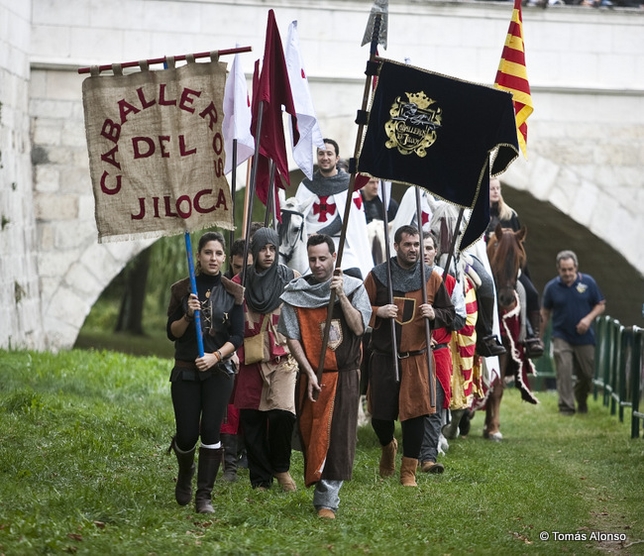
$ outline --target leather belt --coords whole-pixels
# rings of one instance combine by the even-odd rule
[[[449,344],[445,343],[440,343],[442,344],[438,344],[432,345],[432,350],[437,350],[449,347]]]
[[[421,350],[415,351],[399,352],[397,355],[398,359],[405,359],[412,356],[417,356],[425,354],[427,352],[426,348]],[[392,353],[379,350],[372,348],[372,352],[379,355],[383,356],[392,357]]]
[[[409,357],[422,355],[426,353],[427,352],[426,348],[421,350],[415,351],[399,352],[397,355],[398,359],[405,359]]]
[[[175,359],[174,364],[175,367],[182,368],[197,370],[197,368],[194,362],[192,362],[180,360]]]

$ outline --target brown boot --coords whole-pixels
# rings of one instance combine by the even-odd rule
[[[394,437],[390,443],[385,446],[382,446],[382,452],[379,467],[379,473],[382,478],[393,476],[395,472],[395,467],[398,444],[396,439]]]
[[[274,475],[277,480],[283,491],[288,492],[296,491],[297,489],[296,483],[288,471],[284,472],[276,473]]]
[[[403,486],[418,487],[415,479],[416,471],[418,464],[418,460],[414,458],[409,458],[403,456],[401,465],[400,476],[400,482]]]
[[[173,437],[168,453],[172,451],[175,453],[179,467],[175,490],[175,497],[178,504],[185,507],[192,499],[192,480],[195,470],[194,460],[195,448],[186,452],[181,451],[177,446],[175,437]]]

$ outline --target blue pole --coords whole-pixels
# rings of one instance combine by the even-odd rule
[[[194,265],[192,257],[192,248],[190,234],[187,230],[184,234],[186,250],[189,272],[191,288],[191,292],[198,295],[196,282]],[[194,315],[196,331],[196,335],[199,357],[203,357],[204,355],[203,339],[200,315],[200,311],[195,311]]]

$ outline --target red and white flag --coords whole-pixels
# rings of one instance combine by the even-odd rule
[[[297,125],[300,136],[298,141],[294,141],[291,131],[291,142],[293,158],[298,166],[308,178],[312,180],[314,158],[313,153],[315,148],[324,148],[323,137],[317,119],[313,105],[299,45],[299,40],[297,28],[297,21],[293,21],[289,26],[285,51],[285,56],[290,84],[297,117]]]
[[[238,54],[236,54],[226,81],[223,104],[224,117],[222,127],[226,157],[224,169],[224,174],[232,172],[233,156],[233,141],[237,140],[237,165],[241,164],[254,154],[255,146],[254,138],[251,132],[251,124],[252,116],[246,79],[242,69]]]

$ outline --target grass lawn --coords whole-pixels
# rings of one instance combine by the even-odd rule
[[[214,516],[195,515],[192,505],[180,508],[174,500],[175,460],[166,454],[174,424],[169,392],[170,359],[155,357],[138,357],[115,352],[74,350],[57,354],[0,351],[0,555],[59,554],[126,555],[253,554],[492,555],[549,554],[644,554],[643,439],[629,439],[630,426],[617,420],[597,401],[591,401],[588,415],[558,416],[555,393],[542,391],[538,407],[521,403],[517,390],[507,390],[502,407],[503,442],[496,443],[482,439],[482,415],[476,414],[469,437],[453,440],[442,462],[447,466],[444,475],[418,475],[418,488],[402,488],[395,477],[383,481],[377,474],[379,447],[370,426],[360,429],[353,480],[344,484],[337,520],[320,521],[311,504],[312,490],[302,487],[302,456],[294,451],[292,473],[298,483],[298,492],[252,491],[245,469],[236,484],[217,482],[213,493]],[[615,535],[619,540],[607,541],[606,535]]]

